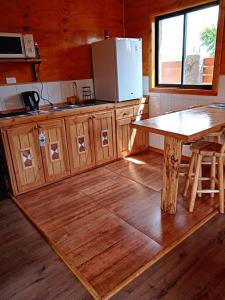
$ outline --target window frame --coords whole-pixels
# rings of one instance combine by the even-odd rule
[[[197,91],[209,92],[215,94],[215,87],[217,90],[217,84],[215,84],[215,81],[218,80],[218,75],[216,70],[217,61],[218,61],[217,57],[220,56],[218,49],[218,44],[220,37],[218,33],[222,30],[220,29],[221,25],[220,18],[221,20],[220,13],[220,5],[222,1],[218,0],[214,1],[211,1],[207,3],[198,5],[191,7],[160,15],[154,17],[154,22],[152,22],[154,35],[154,41],[153,39],[154,47],[154,65],[153,63],[154,69],[154,78],[153,87],[154,91],[157,89],[163,89],[167,90],[172,88],[177,90],[188,91],[193,90],[193,94],[195,94],[194,91],[195,91],[199,94]],[[187,14],[191,12],[195,12],[202,9],[216,6],[219,5],[219,11],[217,27],[216,44],[215,54],[214,58],[214,62],[213,79],[212,84],[208,85],[191,85],[183,84],[185,57],[187,38],[186,40],[187,24]],[[161,20],[167,19],[173,17],[177,16],[184,16],[183,25],[183,34],[182,55],[182,59],[181,80],[181,84],[163,84],[159,83],[159,24]],[[223,50],[221,48],[220,52]]]

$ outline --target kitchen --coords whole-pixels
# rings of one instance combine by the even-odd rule
[[[3,299],[55,298],[60,299],[92,299],[125,298],[158,299],[165,289],[169,299],[191,297],[209,280],[215,280],[219,291],[208,290],[212,298],[220,295],[224,281],[219,275],[225,262],[211,261],[209,253],[202,254],[204,247],[217,238],[221,242],[209,249],[215,253],[224,251],[223,234],[223,215],[224,197],[222,189],[221,155],[207,152],[212,156],[211,173],[218,167],[218,172],[211,176],[207,194],[197,197],[205,192],[198,182],[201,163],[188,173],[194,142],[208,135],[205,142],[210,144],[212,140],[223,144],[225,84],[225,57],[223,32],[224,22],[224,2],[200,1],[166,1],[162,4],[149,1],[114,0],[90,2],[55,1],[51,4],[42,1],[22,2],[19,8],[14,1],[1,4],[1,33],[22,34],[34,39],[33,47],[34,57],[1,57],[0,63],[1,149],[1,189],[10,193],[1,202],[1,262],[3,279],[0,288]],[[211,14],[218,17],[216,45],[214,56],[214,67],[207,67],[208,73],[187,72],[186,58],[178,68],[170,65],[162,77],[158,75],[163,69],[156,66],[153,57],[160,60],[166,48],[166,57],[175,51],[172,42],[165,47],[158,43],[161,55],[157,56],[153,41],[160,25],[162,33],[167,20],[175,20],[175,29],[179,18],[201,13],[204,9],[217,10]],[[185,269],[190,267],[193,278],[188,286],[180,279],[180,287],[169,288],[176,276],[181,277]],[[198,273],[190,264],[203,254],[213,270],[205,275],[204,264],[200,264]],[[199,188],[189,187],[190,194],[186,197],[182,196],[185,183],[193,180]],[[201,145],[194,153],[196,159],[205,154],[208,144]],[[180,71],[182,83],[170,84]],[[35,247],[35,242],[44,252],[41,258]],[[105,44],[106,50],[98,50],[96,55],[94,48]],[[180,176],[181,146],[183,171],[185,176]],[[173,37],[173,33],[160,36],[162,40]],[[204,78],[201,84],[193,82],[194,78],[198,78]],[[201,287],[195,287],[195,281],[202,279]],[[168,66],[167,62],[158,62],[158,66]],[[164,135],[166,144],[163,165]],[[176,261],[185,252],[187,257]],[[191,54],[192,61],[199,56]],[[162,280],[168,274],[168,283]],[[59,270],[64,274],[61,281]],[[190,199],[192,204],[192,213],[189,206]],[[157,274],[161,279],[157,282]]]

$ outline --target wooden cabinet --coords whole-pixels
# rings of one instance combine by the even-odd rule
[[[70,159],[71,173],[77,173],[83,170],[88,169],[94,166],[95,162],[93,134],[92,115],[87,113],[86,115],[76,116],[66,118],[66,125],[68,145],[69,157]]]
[[[135,116],[134,115],[134,111],[133,107],[126,107],[124,108],[116,109],[116,119],[121,119],[131,117]]]
[[[118,158],[122,158],[135,153],[143,151],[148,148],[148,134],[145,132],[131,128],[130,124],[136,120],[145,119],[149,117],[148,112],[148,104],[142,104],[136,105],[131,107],[118,109],[116,111],[116,118],[117,146],[117,150]]]
[[[149,140],[148,136],[149,136],[148,132],[143,132],[145,131],[134,129],[133,127],[132,132],[132,143],[131,154],[141,152],[147,149],[149,145]],[[144,115],[134,117],[132,121],[149,118],[149,116],[148,114],[144,114]]]
[[[116,149],[115,128],[115,124],[114,111],[110,110],[111,111],[96,112],[98,113],[70,117],[66,118],[66,127],[67,131],[68,147],[70,160],[71,172],[73,173],[77,173],[95,166],[96,165],[100,165],[113,160],[116,159]]]
[[[44,142],[40,144],[46,181],[47,182],[51,182],[56,181],[65,177],[70,174],[67,146],[66,134],[65,130],[64,121],[63,119],[56,119],[58,120],[47,121],[38,123],[38,130],[40,136],[44,137]]]
[[[137,152],[142,151],[148,147],[148,134],[131,128],[130,123],[136,119],[144,118],[148,118],[148,104],[144,103],[138,105],[138,100],[132,103],[119,103],[114,106],[117,109],[105,108],[101,111],[96,107],[92,110],[82,110],[81,114],[67,115],[62,115],[56,119],[53,115],[52,120],[40,121],[44,119],[32,119],[35,123],[12,125],[14,127],[6,127],[1,130],[11,182],[12,190],[15,196],[16,195],[64,178],[71,174],[75,174],[94,167]]]
[[[117,137],[117,149],[118,157],[120,158],[125,157],[130,154],[131,154],[132,147],[133,145],[132,130],[130,126],[131,122],[132,122],[132,118],[130,117],[131,118],[126,118],[119,120],[118,119],[116,123]]]
[[[58,119],[60,120],[47,121],[34,124],[21,125],[7,129],[7,133],[10,153],[11,155],[11,178],[16,181],[13,187],[15,194],[31,190],[47,183],[56,181],[70,174],[67,149],[67,144],[64,123],[64,119]],[[42,143],[38,140],[41,134],[44,138]]]
[[[94,137],[95,153],[96,165],[98,165],[114,160],[116,157],[116,143],[115,126],[115,122],[114,111],[110,110],[110,111],[101,112],[93,114],[93,127]]]
[[[42,164],[41,153],[38,141],[38,131],[37,126],[32,124],[27,125],[19,126],[8,129],[7,131],[9,146],[11,154],[12,166],[11,171],[14,170],[14,177],[16,182],[15,186],[17,187],[18,192],[23,192],[37,187],[43,185],[45,181],[43,168]]]

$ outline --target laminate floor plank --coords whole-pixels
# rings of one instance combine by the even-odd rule
[[[225,277],[224,273],[225,267],[225,224],[223,216],[217,215],[200,229],[179,245],[172,251],[134,281],[126,288],[113,297],[113,300],[120,300],[125,299],[134,300],[139,299],[143,300],[164,299],[168,300],[181,299],[187,300],[194,299],[199,300],[208,299],[213,300],[218,299],[220,300],[225,299],[224,292],[224,286]]]
[[[224,273],[225,267],[225,224],[223,216],[217,215],[163,258],[124,288],[111,299],[116,300],[148,300],[165,299],[169,300],[180,299],[188,300],[193,299],[216,299],[220,300],[224,299],[224,295],[225,277]],[[17,232],[18,223],[14,224],[13,220],[17,219],[29,229],[30,234],[23,235],[23,231],[18,230],[18,238],[14,244],[8,244],[3,248],[1,243],[0,250],[0,258],[3,258],[0,263],[0,282],[1,300],[30,300],[34,299],[41,300],[45,299],[66,300],[90,300],[92,298],[79,282],[63,263],[62,263],[36,230],[32,226],[23,216],[15,205],[10,200],[0,201],[0,214],[7,211],[1,224],[1,235],[6,230]],[[5,266],[3,271],[3,262],[5,262]],[[26,265],[26,273],[24,270],[24,265]],[[2,225],[7,221],[7,226]],[[43,280],[43,273],[46,275]],[[3,281],[1,276],[5,276]],[[40,258],[36,258],[40,254]]]
[[[61,182],[21,195],[14,199],[25,214],[46,238],[49,243],[81,282],[96,299],[105,299],[111,297],[139,276],[174,247],[218,213],[217,204],[217,198],[213,201],[206,196],[197,202],[194,213],[190,214],[187,209],[187,201],[182,199],[179,193],[177,215],[169,215],[161,212],[160,205],[160,192],[162,181],[161,176],[162,156],[147,152],[127,159],[121,160],[88,172],[66,179]],[[13,235],[7,241],[7,229],[3,236],[9,246],[13,240]],[[69,287],[59,293],[63,295],[70,295]],[[2,217],[7,221],[8,212],[6,207]],[[52,293],[52,300],[59,294]],[[24,229],[29,239],[29,230]],[[28,285],[20,291],[29,289]],[[15,240],[19,240],[19,233]],[[173,293],[172,287],[169,292]]]

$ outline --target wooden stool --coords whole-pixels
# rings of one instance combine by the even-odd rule
[[[204,145],[199,149],[192,149],[192,156],[189,169],[188,174],[187,180],[185,185],[184,196],[186,196],[190,184],[193,179],[193,182],[190,202],[189,211],[193,213],[197,193],[210,193],[213,198],[214,193],[219,193],[220,213],[224,213],[224,194],[223,163],[223,159],[225,156],[225,143],[222,145],[218,143],[210,143]],[[211,172],[210,177],[201,177],[201,171],[202,161],[204,157],[209,157],[212,159],[211,164]],[[210,189],[206,189],[198,188],[198,182],[204,180],[210,180]],[[218,180],[216,177],[216,163],[218,167]],[[214,189],[216,184],[218,185],[218,189]],[[197,160],[196,165],[194,164]]]
[[[210,141],[211,138],[218,143],[222,144],[222,139],[224,135],[224,129],[220,129],[222,130],[216,132],[210,133],[203,139],[206,141],[211,142],[213,141]],[[184,143],[181,145],[188,145],[192,146],[191,145],[196,142],[195,141],[191,141],[191,142]],[[180,164],[180,167],[189,167],[189,164]],[[186,176],[186,173],[180,171],[179,176]],[[207,165],[211,165],[211,162],[204,162],[203,160],[202,164]],[[199,144],[196,144],[197,148],[196,151],[198,148]],[[200,181],[199,186],[201,186],[201,182]],[[200,173],[202,169],[203,168],[201,168]],[[200,193],[199,196],[201,196]]]
[[[219,130],[219,131],[207,134],[206,139],[209,139],[210,142],[210,138],[214,139],[213,142],[216,142],[221,144],[223,141],[222,142],[222,138],[224,135],[224,130],[223,129]]]

